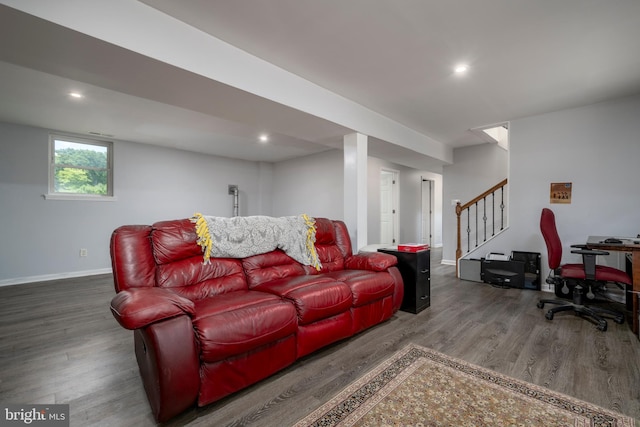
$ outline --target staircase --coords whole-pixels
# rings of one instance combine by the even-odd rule
[[[478,247],[504,229],[505,225],[507,204],[505,190],[508,180],[505,179],[489,189],[471,200],[463,204],[458,202],[455,208],[457,219],[457,227],[456,266],[458,265],[458,260],[465,255]],[[456,276],[458,274],[458,267],[456,267]],[[463,226],[465,227],[463,232],[461,231]]]

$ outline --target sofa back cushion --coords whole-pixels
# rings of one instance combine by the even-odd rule
[[[312,266],[303,266],[279,250],[242,259],[228,259],[212,258],[210,264],[203,264],[203,252],[196,242],[195,225],[188,219],[157,222],[152,226],[123,226],[114,231],[111,242],[111,253],[116,291],[132,288],[156,286],[169,289],[194,301],[213,295],[253,287],[269,281],[306,274],[318,274]],[[343,270],[346,257],[351,256],[351,243],[345,224],[341,221],[334,221],[324,218],[316,218],[316,250],[323,267],[321,272]]]
[[[321,272],[326,272],[340,270],[344,270],[344,265],[345,255],[342,249],[338,245],[336,231],[334,225],[334,221],[324,218],[316,218],[316,237],[315,248],[322,266]],[[306,269],[313,273],[312,269]]]
[[[110,251],[115,290],[117,292],[134,288],[151,287],[155,287],[155,274],[156,266],[152,251],[151,244],[149,237],[152,227],[148,225],[126,225],[117,228],[111,235],[110,244]]]
[[[334,227],[336,244],[340,250],[344,258],[346,259],[352,256],[353,254],[350,236],[346,225],[343,221],[337,220],[332,221]]]
[[[305,268],[299,263],[280,250],[278,249],[267,253],[244,258],[242,261],[243,268],[247,279],[249,288],[253,288],[261,284],[275,280],[290,277],[299,276],[305,274]]]
[[[240,260],[212,258],[209,264],[203,264],[203,252],[196,242],[195,225],[188,219],[179,220],[158,222],[154,224],[150,235],[153,253],[156,264],[156,286],[163,288],[169,288],[174,292],[195,301],[214,295],[248,288]]]

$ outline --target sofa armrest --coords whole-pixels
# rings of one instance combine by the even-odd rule
[[[378,271],[385,271],[391,267],[395,266],[397,263],[397,258],[392,255],[379,252],[363,252],[361,253],[355,254],[349,257],[345,261],[345,269]]]
[[[119,292],[111,301],[111,311],[116,319],[124,328],[133,330],[141,328],[155,322],[184,314],[191,315],[195,314],[195,307],[193,302],[168,290],[160,288],[135,288]]]

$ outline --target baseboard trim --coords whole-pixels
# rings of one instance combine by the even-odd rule
[[[89,276],[95,275],[108,274],[112,273],[112,268],[104,268],[102,269],[88,270],[72,272],[32,276],[0,280],[0,287],[7,286],[38,282],[41,282],[71,278]]]
[[[555,291],[553,286],[550,284],[545,283],[541,284],[541,291],[546,292],[553,292]]]
[[[456,261],[454,260],[448,260],[442,259],[441,264],[447,265],[456,266]]]

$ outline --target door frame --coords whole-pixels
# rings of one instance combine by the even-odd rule
[[[434,199],[435,181],[421,176],[421,203],[420,207],[421,211],[421,222],[420,226],[421,230],[421,236],[422,243],[427,243],[431,246],[433,245],[434,211]],[[427,241],[425,242],[425,232],[424,228],[425,222],[425,216],[427,216],[427,222],[429,225],[429,235]],[[425,200],[425,183],[428,183],[428,200]],[[429,206],[426,213],[425,211],[425,205]]]
[[[399,181],[400,171],[398,170],[382,167],[380,170],[380,176],[379,187],[381,192],[382,184],[382,174],[392,174],[392,186],[391,204],[393,228],[392,245],[397,245],[399,242],[399,202],[400,186]],[[379,225],[380,235],[380,240],[382,240],[382,220],[381,216],[382,212],[382,199],[380,196],[380,221]]]

